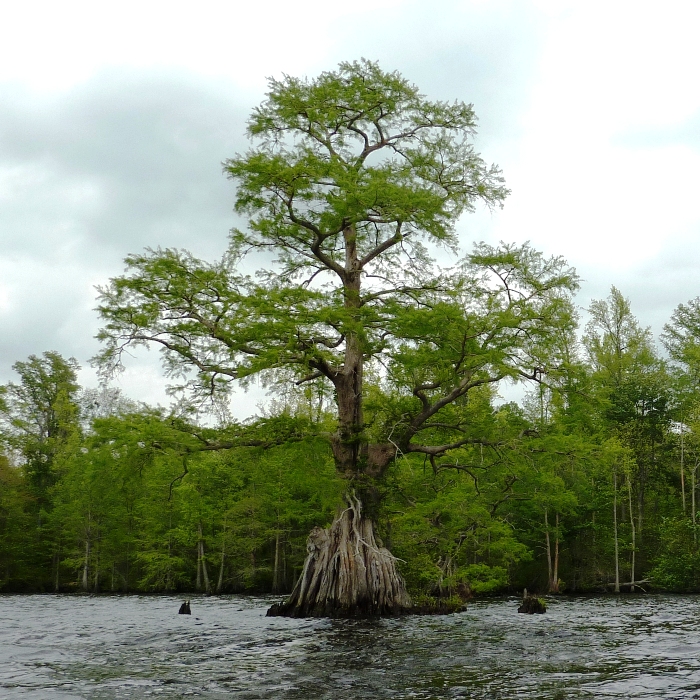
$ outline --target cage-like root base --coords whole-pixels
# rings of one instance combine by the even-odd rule
[[[307,542],[308,554],[300,577],[287,601],[273,605],[268,611],[267,616],[310,617],[349,617],[394,616],[411,612],[411,600],[406,590],[405,583],[396,568],[396,560],[386,548],[377,545],[372,520],[363,516],[361,502],[353,493],[346,496],[348,507],[339,514],[329,529],[313,528]]]

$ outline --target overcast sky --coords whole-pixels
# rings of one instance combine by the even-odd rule
[[[96,351],[95,286],[122,272],[124,256],[148,246],[184,247],[205,258],[222,253],[230,227],[241,224],[233,215],[234,186],[222,176],[221,161],[246,148],[245,121],[252,108],[264,98],[267,76],[315,74],[363,56],[401,73],[431,98],[473,102],[480,124],[477,147],[486,161],[498,163],[512,192],[502,212],[469,214],[458,225],[465,248],[474,240],[530,242],[546,253],[565,256],[585,280],[577,302],[582,307],[607,295],[613,283],[631,300],[634,313],[657,334],[678,304],[700,295],[700,41],[700,3],[531,0],[404,1],[400,0],[221,2],[86,2],[4,2],[0,36],[0,383],[13,379],[12,363],[50,349],[75,358],[85,367],[79,379],[88,386],[96,382],[87,361]],[[139,353],[119,382],[132,398],[163,403],[163,382],[155,353]],[[239,416],[253,412],[261,393],[254,391],[238,402]]]

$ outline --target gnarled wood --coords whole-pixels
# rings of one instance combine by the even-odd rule
[[[361,617],[383,615],[398,615],[410,612],[412,605],[403,580],[396,568],[395,559],[388,550],[377,543],[372,520],[362,515],[362,504],[355,494],[346,495],[348,507],[340,513],[329,529],[313,528],[307,543],[308,555],[301,575],[289,599],[283,603],[272,605],[267,616],[312,617]]]

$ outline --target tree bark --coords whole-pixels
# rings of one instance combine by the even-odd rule
[[[619,554],[618,528],[617,509],[617,466],[615,466],[613,474],[613,494],[614,498],[613,509],[614,539],[615,567],[615,583],[614,592],[620,594]]]
[[[360,327],[362,263],[358,256],[355,227],[349,224],[343,231],[345,250],[345,266],[339,272],[343,284],[344,306],[351,320],[345,333],[344,361],[342,367],[334,368],[321,363],[311,368],[322,371],[334,385],[338,412],[338,428],[331,442],[336,470],[349,484],[346,499],[348,507],[339,514],[329,529],[313,528],[307,543],[308,555],[300,577],[286,603],[274,604],[267,614],[297,617],[356,617],[403,614],[411,610],[411,601],[402,578],[396,568],[395,559],[387,549],[376,542],[374,521],[377,516],[378,494],[375,484],[396,454],[395,445],[370,445],[364,435],[363,400],[363,341],[353,327],[356,318]]]
[[[206,564],[205,555],[204,543],[201,523],[199,523],[198,528],[199,542],[198,540],[199,554],[199,561],[201,565],[201,570],[204,582],[204,588],[207,595],[211,594],[211,587]]]
[[[545,508],[544,518],[545,522],[545,530],[546,546],[548,569],[548,593],[559,593],[558,575],[559,553],[559,543],[558,532],[555,536],[555,554],[553,559],[552,555],[551,542],[548,520],[548,513]],[[556,516],[556,525],[558,528],[558,513]]]
[[[88,592],[89,588],[89,564],[91,548],[91,545],[89,533],[88,534],[85,543],[85,555],[83,571],[82,582],[82,588],[84,592]]]
[[[635,568],[636,546],[636,535],[635,522],[632,504],[632,490],[631,481],[628,474],[627,486],[628,484],[628,493],[630,514],[631,532],[632,545],[631,550],[631,562],[630,591],[634,593],[635,587]]]
[[[275,538],[275,549],[273,570],[272,593],[275,594],[279,593],[281,589],[280,582],[280,532],[278,528]]]
[[[346,496],[348,507],[340,513],[329,529],[313,528],[307,543],[308,555],[301,575],[289,599],[283,603],[273,605],[268,612],[269,616],[283,615],[293,617],[361,617],[404,614],[411,611],[411,601],[402,578],[396,569],[395,558],[376,540],[373,521],[362,514],[362,503],[353,492]]]
[[[216,590],[217,595],[221,593],[223,588],[224,571],[225,561],[225,553],[226,531],[226,518],[224,521],[224,526],[222,534],[222,542],[221,557],[219,575]]]

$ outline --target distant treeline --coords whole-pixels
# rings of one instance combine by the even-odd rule
[[[680,306],[662,336],[671,360],[661,359],[649,331],[640,327],[623,296],[614,288],[607,300],[594,302],[582,340],[571,340],[568,361],[555,377],[537,383],[521,405],[500,403],[489,387],[474,392],[453,407],[455,423],[467,425],[480,439],[451,453],[450,461],[434,462],[424,455],[398,455],[382,486],[375,515],[382,541],[394,553],[413,595],[488,594],[523,588],[543,592],[625,591],[633,588],[700,591],[700,560],[697,519],[697,481],[700,458],[700,356],[697,335],[687,321],[698,302]],[[289,592],[304,562],[308,532],[315,526],[328,526],[342,504],[344,482],[336,472],[327,436],[335,428],[328,395],[311,383],[274,402],[267,416],[241,424],[221,419],[219,427],[198,423],[193,414],[177,415],[139,405],[112,389],[86,390],[77,386],[77,362],[51,352],[14,364],[19,379],[3,387],[0,396],[0,591],[175,592]],[[365,406],[367,431],[404,398],[392,393],[378,377],[367,383]]]

